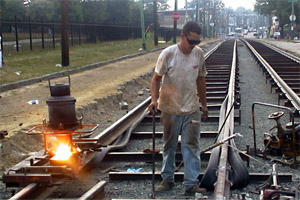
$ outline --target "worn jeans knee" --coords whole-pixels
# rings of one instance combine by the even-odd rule
[[[164,180],[169,182],[174,181],[174,171],[176,166],[175,163],[175,157],[178,141],[178,136],[180,132],[180,126],[178,122],[178,120],[175,115],[172,115],[165,113],[162,112],[161,117],[161,121],[163,125],[163,137],[164,141],[163,158],[163,163],[161,175]]]
[[[198,177],[200,173],[200,148],[199,144],[200,136],[200,124],[201,114],[199,110],[198,110],[191,114],[178,116],[172,115],[166,113],[162,113],[161,117],[161,121],[163,125],[164,129],[163,131],[164,133],[163,137],[164,141],[163,162],[162,173],[162,178],[167,181],[174,181],[175,160],[175,156],[178,142],[178,137],[181,132],[181,151],[185,165],[184,170],[185,177],[184,182],[186,186],[194,185],[198,181]]]
[[[181,136],[181,152],[183,157],[184,165],[184,183],[186,187],[189,187],[198,183],[198,177],[200,173],[201,162],[200,157],[200,127],[201,115],[200,110],[197,110],[197,111],[187,116],[183,125]]]

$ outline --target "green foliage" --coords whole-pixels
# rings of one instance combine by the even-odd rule
[[[257,12],[262,15],[269,16],[276,16],[280,18],[281,23],[289,23],[289,17],[291,14],[292,7],[292,3],[287,0],[256,0],[256,3],[254,9]],[[299,14],[299,2],[295,3],[294,2],[295,14],[297,17]]]
[[[90,23],[102,23],[107,19],[109,10],[107,8],[107,2],[102,0],[96,1],[92,1],[84,0],[86,1],[81,1],[82,10],[83,22]]]
[[[157,2],[158,10],[166,10],[170,8],[171,7],[167,4],[167,0],[158,0]]]
[[[83,9],[81,5],[80,1],[76,0],[70,0],[68,1],[69,13],[69,22],[83,22],[83,13],[82,9]],[[53,16],[53,21],[59,22],[61,18],[61,1],[53,0],[54,11]]]
[[[69,14],[69,22],[78,23],[78,22],[96,24],[105,24],[140,26],[140,0],[68,0]],[[61,0],[37,0],[33,1],[25,7],[22,0],[1,0],[1,5],[2,19],[4,20],[13,21],[16,14],[19,21],[28,21],[27,15],[31,17],[31,21],[52,21],[59,22],[61,17]],[[145,18],[145,23],[146,27],[153,23],[153,0],[144,0]],[[158,10],[165,10],[169,7],[166,0],[157,0]]]
[[[254,10],[260,14],[263,15],[267,16],[272,15],[272,11],[275,10],[276,10],[277,3],[275,2],[270,1],[272,0],[256,0],[256,4],[255,5]]]
[[[72,0],[74,1],[69,1],[69,21],[72,22],[82,22],[83,20],[83,9],[79,1]],[[57,2],[56,0],[55,2]],[[60,6],[59,7],[60,9]]]
[[[53,19],[54,11],[54,5],[53,1],[43,0],[38,0],[40,1],[35,1],[31,3],[32,4],[28,7],[29,11],[28,14],[30,17],[32,21],[50,21]]]
[[[111,1],[107,1],[107,4],[108,16],[106,20],[107,25],[108,24],[112,24],[121,25],[121,24],[125,25],[129,24],[130,14],[130,0],[109,0]]]
[[[167,0],[156,0],[157,4],[157,9],[160,10],[167,10],[170,6],[167,4]],[[145,4],[144,6],[146,10],[148,9],[152,9],[153,7],[153,1],[155,0],[143,0],[144,4]]]
[[[1,15],[2,20],[8,20],[13,21],[15,18],[15,16],[22,20],[26,18],[26,9],[24,5],[22,0],[0,0],[1,1],[0,6],[1,4],[1,11],[2,17]]]
[[[137,3],[131,1],[129,7],[130,5],[129,22],[130,22],[129,25],[136,26],[140,26],[141,22],[140,21],[141,17],[140,16],[140,5]]]
[[[285,23],[286,24],[290,24],[289,16],[291,15],[292,7],[292,3],[287,0],[256,0],[256,3],[254,9],[257,12],[262,15],[269,16],[277,16],[279,21],[279,25],[282,31],[283,31]],[[295,3],[294,2],[295,15],[298,16],[299,16],[299,2]],[[299,24],[299,20],[296,20],[296,23]]]

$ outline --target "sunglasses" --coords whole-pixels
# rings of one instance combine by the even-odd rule
[[[198,45],[201,41],[202,40],[197,40],[189,39],[186,35],[187,40],[190,45]]]

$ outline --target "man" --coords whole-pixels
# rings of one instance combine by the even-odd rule
[[[163,50],[157,61],[154,74],[151,83],[151,102],[148,108],[151,113],[156,113],[158,108],[161,112],[161,120],[163,127],[163,137],[164,141],[163,158],[163,164],[161,174],[163,181],[156,187],[156,191],[163,191],[170,190],[174,185],[175,156],[179,135],[181,132],[181,151],[184,163],[184,182],[186,193],[204,193],[207,191],[203,188],[199,188],[198,179],[200,172],[200,122],[201,118],[207,118],[208,112],[206,101],[206,84],[205,77],[207,73],[205,66],[205,61],[202,49],[196,45],[200,43],[201,28],[198,23],[192,21],[186,23],[180,36],[181,40],[179,44],[173,45]],[[199,96],[202,104],[202,117],[199,108]],[[162,79],[162,85],[160,90],[160,83]]]

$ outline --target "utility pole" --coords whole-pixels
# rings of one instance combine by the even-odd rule
[[[290,17],[291,25],[291,39],[295,38],[294,37],[294,21],[296,20],[296,16],[294,14],[294,2],[298,1],[296,0],[290,0],[288,1],[292,3],[292,12]]]
[[[292,1],[292,17],[290,18],[292,18],[291,22],[292,20],[291,32],[292,30],[291,34],[292,32],[291,36],[291,39],[295,38],[294,37],[294,19],[295,21],[294,17],[295,19],[294,14],[294,1]]]
[[[1,68],[3,64],[4,66],[3,56],[3,52],[2,54],[3,50],[2,52],[3,48],[2,35],[2,10],[0,10],[0,68]],[[3,8],[3,3],[2,3],[3,1],[0,2],[1,8]]]
[[[212,37],[215,37],[216,35],[216,0],[213,0],[214,11],[213,12],[213,20],[212,33]]]
[[[187,5],[187,0],[185,0],[185,22],[186,24],[188,20],[188,16]]]
[[[140,11],[141,21],[141,25],[142,41],[142,47],[145,51],[146,49],[146,43],[145,32],[144,17],[144,5],[143,0],[140,0]]]
[[[153,21],[154,27],[154,45],[156,46],[158,45],[158,41],[157,28],[157,0],[153,0],[153,17],[154,23]]]
[[[199,22],[199,0],[197,0],[196,3],[196,22]]]
[[[300,40],[300,0],[298,0],[298,8],[299,6],[298,11],[298,31],[299,35],[298,36],[298,40]]]
[[[177,29],[177,20],[174,19],[173,24],[173,43],[176,44]],[[178,12],[177,11],[177,0],[175,0],[174,13]]]
[[[207,24],[207,36],[210,37],[211,37],[211,28],[210,24],[211,22],[211,4],[210,0],[208,2],[208,9]]]
[[[61,27],[62,25],[61,32],[61,50],[62,62],[62,66],[69,66],[69,39],[68,24],[69,26],[68,19],[68,0],[61,0]]]
[[[203,38],[207,37],[206,36],[206,0],[204,0],[204,4],[203,9],[204,9],[203,14],[204,12],[203,19]]]

